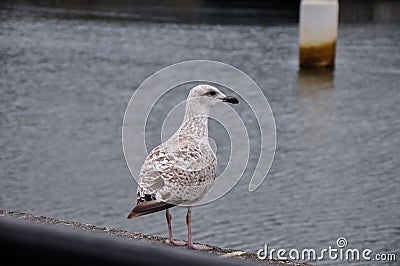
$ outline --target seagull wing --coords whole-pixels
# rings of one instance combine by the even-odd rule
[[[194,202],[202,198],[210,189],[215,179],[216,169],[217,164],[215,155],[208,146],[204,145],[193,145],[193,141],[189,140],[181,139],[179,145],[174,145],[178,143],[164,143],[152,150],[147,157],[140,172],[138,183],[138,191],[137,193],[138,201],[130,216],[134,217],[166,209],[184,202]]]

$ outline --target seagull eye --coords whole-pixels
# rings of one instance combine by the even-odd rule
[[[216,95],[216,91],[210,91],[208,94],[211,96],[215,96]]]

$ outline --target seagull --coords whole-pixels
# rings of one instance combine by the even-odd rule
[[[182,204],[188,206],[186,221],[188,232],[187,248],[207,251],[210,247],[193,243],[191,231],[191,206],[203,198],[211,188],[216,177],[217,159],[209,143],[208,136],[208,119],[210,110],[214,105],[224,102],[235,104],[240,103],[237,98],[225,95],[215,87],[208,85],[198,85],[190,90],[186,102],[184,119],[181,125],[172,137],[152,150],[148,155],[144,162],[139,174],[137,193],[137,203],[126,218],[130,219],[155,212],[166,210],[166,217],[169,235],[168,244],[179,246],[187,245],[184,241],[174,240],[172,236],[171,217],[169,208]]]

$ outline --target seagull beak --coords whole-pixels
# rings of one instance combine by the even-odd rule
[[[239,100],[236,98],[232,96],[227,96],[223,98],[220,99],[224,102],[227,102],[233,104],[239,104]]]

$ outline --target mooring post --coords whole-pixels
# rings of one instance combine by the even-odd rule
[[[338,0],[302,0],[300,6],[299,39],[299,63],[301,68],[329,67],[334,68],[336,43],[338,28],[338,23],[339,5]]]

